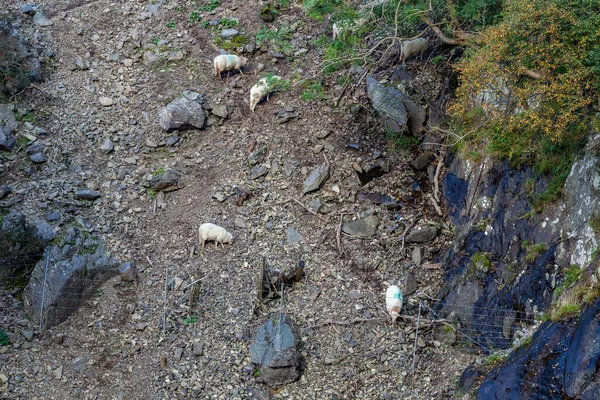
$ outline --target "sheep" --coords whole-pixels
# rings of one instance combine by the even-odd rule
[[[232,70],[238,70],[243,76],[242,67],[246,66],[247,60],[245,57],[241,57],[234,55],[220,55],[214,58],[214,69],[215,75],[222,79],[221,74],[222,72]]]
[[[418,38],[413,40],[403,42],[401,48],[400,60],[399,60],[401,64],[404,64],[407,58],[418,54],[422,55],[428,48],[428,43],[427,39],[422,38]]]
[[[386,308],[392,319],[392,323],[396,323],[395,322],[402,308],[403,297],[400,288],[396,286],[389,286],[386,291]]]
[[[334,23],[332,27],[333,40],[335,40],[342,35],[346,31],[354,32],[361,27],[367,22],[367,18],[363,17],[355,20],[341,20]]]
[[[215,248],[218,248],[218,244],[220,243],[224,249],[224,243],[232,243],[233,239],[233,235],[225,229],[221,227],[211,223],[203,223],[199,228],[199,237],[201,245],[204,249],[206,241],[215,241]]]
[[[282,80],[281,76],[273,75],[270,77],[265,77],[259,80],[259,82],[252,87],[250,91],[250,109],[254,112],[257,104],[263,99],[268,96],[270,92],[274,91],[274,87],[276,83]]]

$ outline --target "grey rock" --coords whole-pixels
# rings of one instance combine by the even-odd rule
[[[211,111],[212,114],[224,119],[228,118],[230,114],[228,108],[224,105],[216,105]]]
[[[13,104],[0,104],[0,127],[4,129],[5,134],[10,134],[18,129],[18,124],[15,118],[14,112],[15,108]]]
[[[247,224],[245,220],[239,217],[236,217],[234,220],[234,225],[238,228],[243,229],[247,229]]]
[[[323,206],[323,203],[320,201],[316,199],[314,199],[310,201],[308,207],[313,211],[317,213],[319,213],[321,210]]]
[[[260,146],[250,154],[247,160],[249,165],[253,166],[257,164],[263,160],[267,152],[267,146],[262,145],[264,146]]]
[[[157,191],[165,191],[167,192],[179,189],[181,188],[180,181],[182,174],[176,171],[172,170],[168,170],[164,172],[153,177],[150,181],[150,185]]]
[[[305,180],[303,184],[303,195],[320,189],[321,187],[329,177],[329,166],[324,164],[314,169]]]
[[[328,137],[330,135],[331,131],[329,130],[321,130],[314,136],[319,139],[324,139]]]
[[[21,12],[27,14],[33,14],[39,10],[39,6],[27,3],[21,6],[20,9]]]
[[[0,150],[3,151],[12,151],[14,148],[16,144],[16,140],[9,130],[0,126]]]
[[[89,361],[89,358],[82,356],[78,357],[76,357],[72,362],[71,364],[74,372],[76,373],[80,373],[84,371],[86,366]]]
[[[194,356],[203,356],[204,344],[203,342],[194,342],[192,349]]]
[[[409,296],[413,294],[417,291],[418,287],[418,284],[414,276],[411,272],[406,272],[403,277],[402,282],[402,292],[405,296]]]
[[[107,154],[114,150],[114,145],[110,139],[108,137],[104,142],[100,148],[103,153]]]
[[[224,29],[226,30],[222,30],[220,34],[222,38],[227,40],[232,39],[239,35],[239,31],[235,29]]]
[[[185,97],[181,97],[173,101],[159,112],[159,122],[162,129],[166,131],[182,128],[190,125],[201,130],[203,128],[206,118],[205,113],[202,107],[198,102],[190,100]]]
[[[262,165],[258,165],[251,170],[250,175],[250,179],[254,180],[259,178],[267,174],[269,170],[266,166]]]
[[[34,15],[33,20],[34,25],[41,26],[49,26],[53,25],[54,22],[46,17],[41,11],[39,11]]]
[[[438,231],[438,227],[427,227],[422,229],[414,229],[407,235],[406,240],[407,243],[425,243],[429,242],[433,240],[437,237]]]
[[[32,341],[34,336],[34,332],[31,330],[22,330],[21,332],[23,336],[24,336],[26,340],[31,341]]]
[[[303,236],[295,229],[291,227],[288,227],[286,232],[287,236],[287,243],[290,244],[295,244],[299,243],[303,241]]]
[[[138,272],[137,274],[137,269],[134,262],[124,262],[119,268],[119,272],[121,280],[125,282],[137,282]]]
[[[278,387],[295,381],[300,378],[304,365],[304,361],[301,353],[298,348],[300,343],[300,339],[299,332],[287,315],[283,314],[279,320],[270,319],[258,328],[254,342],[250,346],[250,356],[253,362],[259,366],[262,380],[268,385],[274,387]]]
[[[176,348],[174,352],[174,359],[179,362],[181,360],[183,353],[183,348]]]
[[[168,146],[173,146],[179,142],[180,141],[180,137],[176,135],[175,135],[168,137],[166,142]]]
[[[34,218],[31,220],[31,224],[34,230],[34,236],[39,240],[44,242],[48,242],[53,240],[57,235],[54,227],[45,221],[39,218]]]
[[[41,310],[43,318],[43,328],[49,328],[64,321],[82,305],[97,293],[97,289],[105,282],[118,273],[118,261],[106,253],[102,239],[93,236],[85,237],[75,232],[74,239],[62,248],[55,246],[46,247],[46,256],[48,260],[48,269],[44,258],[37,262],[33,270],[28,284],[23,293],[24,307],[34,324],[39,324]],[[70,307],[59,307],[67,301]],[[42,301],[42,292],[46,293]]]
[[[158,13],[159,9],[159,4],[149,4],[145,6],[145,11],[152,15],[156,15]],[[162,2],[161,3],[162,5]]]
[[[345,222],[342,226],[342,231],[347,234],[357,236],[368,237],[373,236],[376,232],[376,228],[379,223],[379,218],[373,215],[368,217],[354,221],[349,221]]]
[[[424,152],[426,153],[423,153],[418,156],[410,163],[411,167],[418,171],[422,170],[428,166],[432,155],[428,152]]]
[[[98,192],[93,190],[87,189],[83,189],[81,190],[77,190],[75,193],[75,198],[83,200],[88,200],[92,201],[97,199],[101,197],[102,195]]]
[[[46,220],[51,221],[56,221],[60,220],[61,216],[61,213],[58,211],[53,211],[45,215]]]
[[[1,200],[8,196],[8,194],[12,193],[12,189],[10,186],[4,185],[0,185],[0,200]]]
[[[417,266],[421,266],[422,262],[422,256],[423,250],[422,248],[417,246],[414,249],[411,256],[412,262]]]
[[[33,163],[40,164],[46,162],[47,162],[47,157],[42,152],[38,152],[31,155],[30,154],[30,159]]]
[[[378,80],[369,75],[366,79],[368,97],[370,99],[374,109],[381,115],[387,128],[396,133],[401,133],[405,131],[408,118],[407,112],[403,104],[402,100],[405,96],[401,91],[392,86],[379,83]]]
[[[88,70],[90,67],[90,63],[88,60],[78,59],[75,62],[77,69],[82,70]]]

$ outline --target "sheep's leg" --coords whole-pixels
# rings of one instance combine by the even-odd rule
[[[218,249],[218,241],[215,240],[215,249]]]
[[[242,76],[244,76],[244,75],[241,68],[240,67],[239,71]]]
[[[200,239],[202,249],[206,248],[205,247],[205,240],[202,239],[202,236]]]

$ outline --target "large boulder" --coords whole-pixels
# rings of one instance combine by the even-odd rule
[[[271,318],[258,328],[255,341],[250,346],[250,355],[253,363],[258,364],[261,379],[269,386],[276,387],[284,385],[295,381],[300,378],[304,367],[304,360],[298,348],[300,341],[299,333],[292,321],[284,313],[280,319]]]
[[[379,113],[383,120],[387,129],[395,133],[402,133],[406,130],[406,126],[408,119],[408,114],[403,102],[403,100],[406,96],[399,90],[393,86],[380,83],[376,78],[369,76],[366,78],[367,92],[368,96],[371,101],[373,108]]]
[[[159,122],[162,129],[166,131],[183,128],[192,127],[199,129],[204,127],[206,116],[201,104],[201,96],[185,96],[185,95],[174,100],[159,111]]]

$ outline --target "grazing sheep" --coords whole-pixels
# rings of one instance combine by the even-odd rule
[[[361,27],[367,22],[367,18],[362,17],[356,20],[341,20],[334,23],[332,27],[333,40],[335,40],[339,37],[345,32],[348,31],[353,32],[357,30]]]
[[[245,57],[239,57],[235,55],[220,55],[214,58],[214,66],[215,76],[218,76],[221,80],[221,73],[225,71],[234,70],[238,70],[243,76],[242,67],[246,66],[247,60]]]
[[[404,64],[407,58],[418,54],[422,55],[428,48],[428,43],[427,39],[422,38],[418,38],[413,40],[403,42],[401,48],[400,63]]]
[[[250,91],[250,107],[251,111],[255,111],[256,106],[263,98],[267,97],[267,100],[270,92],[274,91],[274,84],[283,79],[280,76],[274,75],[270,77],[265,77],[261,79],[258,83],[253,86]]]
[[[222,247],[224,247],[224,243],[232,243],[233,238],[231,233],[221,227],[211,223],[203,223],[199,228],[199,238],[203,249],[205,246],[205,241],[215,241],[215,248],[218,248],[218,244],[221,243]]]
[[[395,322],[402,308],[402,304],[403,300],[402,293],[399,287],[395,286],[389,286],[386,291],[386,308],[392,319],[392,323],[396,323]]]

